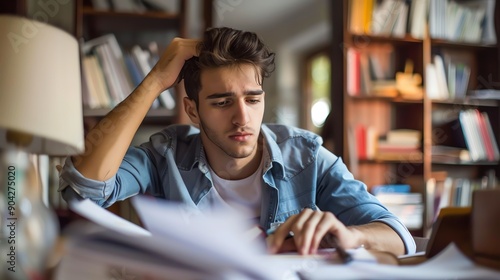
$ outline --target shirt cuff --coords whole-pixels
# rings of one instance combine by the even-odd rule
[[[380,219],[373,221],[376,222],[381,222],[388,225],[390,227],[399,235],[403,242],[405,247],[405,254],[414,254],[416,251],[416,244],[412,236],[408,230],[399,220],[390,218],[382,218],[384,219]]]
[[[115,176],[105,181],[101,181],[89,179],[84,177],[74,166],[71,157],[67,157],[65,164],[60,174],[59,179],[59,186],[58,191],[60,192],[69,186],[78,194],[83,198],[88,198],[94,201],[99,201],[106,200],[110,196],[113,191],[113,188],[115,184]]]

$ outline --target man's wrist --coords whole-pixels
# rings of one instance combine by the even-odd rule
[[[362,230],[356,226],[349,226],[348,229],[351,233],[350,234],[352,237],[353,242],[350,247],[351,248],[364,248],[368,249],[369,245],[366,238],[365,239],[365,234],[363,230]]]

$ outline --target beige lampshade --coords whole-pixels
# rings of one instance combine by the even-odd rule
[[[44,23],[20,17],[7,15],[0,15],[0,149],[9,145],[5,132],[13,130],[33,135],[33,140],[25,149],[30,153],[54,155],[69,155],[83,152],[84,148],[81,87],[79,57],[79,48],[77,40],[66,32]]]

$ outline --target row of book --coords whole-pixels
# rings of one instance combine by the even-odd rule
[[[408,160],[417,161],[422,160],[421,143],[422,136],[420,131],[409,129],[397,129],[388,131],[386,135],[380,137],[373,126],[366,126],[358,123],[354,129],[354,139],[350,142],[355,144],[356,150],[356,159],[359,160]]]
[[[455,41],[477,43],[496,44],[496,35],[494,25],[495,0],[458,1],[456,0],[431,0],[429,10],[429,22],[430,34],[432,38],[437,38]]]
[[[470,54],[459,52],[443,51],[443,54],[435,54],[433,57],[433,62],[426,65],[426,93],[429,98],[438,100],[457,99],[463,99],[467,96],[469,82],[471,71],[470,64],[473,58],[470,58]]]
[[[408,184],[386,184],[384,185],[379,185],[371,187],[371,193],[392,213],[397,216],[406,227],[410,230],[416,230],[421,229],[423,225],[424,209],[422,194],[417,192],[411,192],[411,186]]]
[[[476,109],[470,109],[459,112],[459,119],[464,136],[465,141],[472,161],[498,161],[500,158],[499,150],[496,139],[487,114]]]
[[[398,93],[396,87],[396,83],[394,79],[396,71],[395,68],[395,55],[393,46],[389,44],[373,44],[368,48],[357,48],[351,47],[347,49],[346,65],[347,85],[347,93],[351,96],[384,96],[395,97]]]
[[[450,120],[445,125],[437,124],[435,128],[440,133],[438,138],[433,139],[433,144],[431,152],[433,162],[448,162],[452,163],[469,162],[495,162],[500,160],[500,153],[497,141],[487,113],[481,112],[477,109],[460,110],[455,119]],[[421,149],[422,137],[421,131],[409,129],[395,129],[388,131],[386,135],[380,135],[374,126],[359,123],[350,127],[348,133],[349,141],[352,145],[353,160],[405,160],[418,161],[422,159],[422,153]],[[440,141],[445,138],[448,141]]]
[[[127,97],[142,81],[158,60],[157,46],[152,42],[149,49],[144,49],[137,45],[127,52],[123,52],[116,38],[113,34],[108,34],[82,43],[82,69],[83,99],[84,107],[92,109],[101,108],[111,108],[115,106]],[[156,108],[163,107],[171,110],[175,108],[175,94],[172,88],[161,93],[157,100],[153,103],[152,108]]]
[[[480,178],[456,177],[451,177],[446,171],[433,172],[431,177],[426,183],[426,198],[424,203],[422,193],[412,191],[410,184],[403,183],[395,184],[387,184],[372,186],[369,191],[390,211],[394,214],[411,230],[420,229],[424,226],[424,230],[430,230],[439,213],[440,209],[447,207],[467,207],[471,206],[473,193],[475,190],[484,189],[498,188],[497,179],[494,170],[490,170],[486,175]]]
[[[430,34],[432,38],[446,39],[452,41],[461,41],[492,44],[496,43],[496,37],[494,21],[495,0],[462,1],[457,0],[350,0],[348,28],[352,34],[365,34],[398,37],[403,37],[409,34],[414,38],[423,39],[427,23],[429,23]]]
[[[402,37],[407,33],[408,25],[408,16],[411,3],[405,0],[385,0],[381,1],[371,0],[355,0],[350,1],[349,26],[350,32],[356,34],[367,34]],[[421,18],[425,14],[420,14]]]
[[[426,191],[427,195],[426,204],[427,206],[426,223],[427,229],[431,228],[439,213],[440,209],[447,207],[467,207],[471,206],[473,193],[476,190],[498,188],[497,179],[493,169],[481,178],[453,177],[449,176],[445,171],[434,172],[426,184]]]
[[[408,99],[419,99],[423,98],[421,86],[422,79],[420,73],[413,73],[413,62],[408,60],[405,67],[405,72],[396,72],[394,47],[388,44],[371,44],[370,47],[362,48],[348,47],[346,58],[346,69],[347,91],[348,95],[354,96],[394,97],[401,96]],[[464,99],[469,93],[468,89],[471,73],[471,66],[474,62],[474,58],[471,53],[458,50],[447,50],[443,49],[433,55],[432,63],[427,64],[425,71],[426,76],[425,83],[426,93],[429,98],[436,100]]]

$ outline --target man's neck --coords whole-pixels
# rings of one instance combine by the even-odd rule
[[[209,164],[212,169],[220,178],[228,180],[238,180],[246,178],[250,176],[256,172],[260,165],[262,159],[263,149],[260,143],[254,156],[247,158],[240,159],[228,157],[223,158],[225,159],[209,160]]]
[[[207,151],[205,151],[210,168],[217,174],[220,178],[228,180],[238,180],[246,178],[250,176],[256,172],[259,167],[262,160],[263,154],[263,147],[264,143],[262,135],[260,135],[257,144],[255,151],[252,155],[244,158],[235,158],[230,156],[226,154],[223,155],[219,154],[218,155],[212,154]]]

